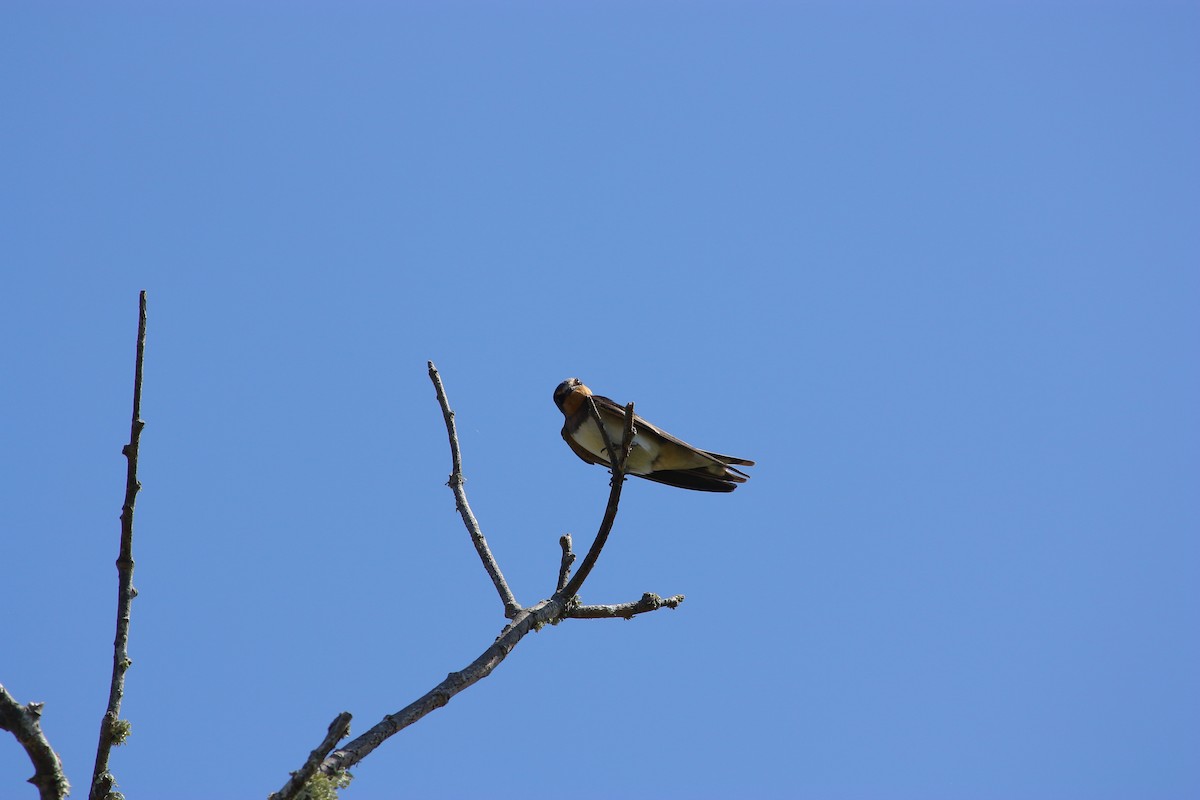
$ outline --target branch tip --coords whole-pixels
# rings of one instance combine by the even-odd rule
[[[125,675],[132,663],[128,653],[131,601],[138,595],[133,585],[134,562],[132,551],[135,500],[142,485],[137,476],[140,435],[145,425],[141,417],[141,404],[147,322],[147,294],[144,290],[139,293],[139,313],[136,345],[132,410],[130,426],[130,440],[121,450],[127,461],[126,488],[121,514],[119,554],[116,563],[118,574],[118,594],[113,659],[108,705],[101,722],[96,757],[89,794],[90,800],[105,800],[116,781],[108,767],[112,747],[121,744],[130,731],[129,722],[120,718],[120,709],[124,691]]]
[[[326,780],[325,776],[318,776],[317,772],[326,758],[341,739],[348,735],[352,716],[349,712],[343,711],[329,725],[325,738],[311,753],[301,769],[292,773],[289,779],[279,791],[269,796],[269,800],[292,800],[300,795],[305,786],[315,777],[319,780]],[[347,773],[343,784],[339,778],[339,789],[350,781]]]
[[[438,402],[443,414],[448,436],[452,459],[452,469],[448,483],[454,494],[458,511],[480,558],[499,595],[505,610],[505,616],[511,619],[520,607],[507,583],[474,515],[467,500],[465,491],[460,448],[454,418],[441,378],[432,361],[429,361],[429,376],[434,385]]]

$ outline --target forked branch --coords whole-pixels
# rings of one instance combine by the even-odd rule
[[[609,606],[584,606],[577,603],[576,594],[593,567],[613,526],[623,485],[627,460],[633,443],[633,403],[628,406],[619,457],[614,460],[610,493],[604,516],[594,541],[578,572],[571,578],[570,569],[575,557],[571,550],[571,536],[561,537],[562,554],[555,594],[527,608],[520,607],[506,583],[467,501],[459,446],[454,419],[440,376],[433,363],[429,361],[428,368],[446,424],[452,458],[452,471],[449,482],[455,496],[457,508],[487,572],[504,604],[505,614],[511,621],[492,644],[462,670],[452,673],[418,699],[396,712],[388,715],[369,730],[325,758],[319,768],[322,773],[333,774],[347,770],[359,762],[390,737],[446,704],[457,694],[490,674],[529,632],[566,619],[628,618],[664,607],[675,608],[684,599],[680,594],[664,600],[653,594],[645,594],[639,601]],[[300,788],[290,784],[275,796],[275,800],[290,800]],[[615,452],[606,430],[601,426],[607,452]],[[590,410],[599,423],[598,410],[593,403]]]

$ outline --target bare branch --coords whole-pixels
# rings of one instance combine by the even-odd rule
[[[507,584],[480,528],[479,524],[470,508],[465,492],[459,445],[454,420],[454,413],[451,409],[439,374],[433,362],[428,361],[429,376],[434,385],[446,424],[452,455],[452,471],[447,484],[454,492],[457,508],[479,555],[504,605],[506,619],[514,619],[521,608]]]
[[[612,443],[593,399],[589,396],[587,400],[594,420],[599,427],[605,444],[606,452],[610,454],[612,474],[609,499],[599,530],[593,543],[578,570],[565,587],[555,595],[568,600],[576,595],[595,564],[607,540],[617,513],[628,458],[633,444],[634,426],[634,406],[632,402],[627,405],[625,411],[625,424],[620,454],[616,460],[611,458],[613,452]]]
[[[305,763],[299,771],[293,773],[280,791],[269,796],[268,800],[292,800],[304,787],[339,741],[348,734],[352,715],[348,712],[342,712],[330,723],[327,735],[318,747],[311,752]]]
[[[361,760],[388,738],[416,722],[433,711],[444,706],[457,694],[490,674],[507,656],[526,634],[560,618],[564,608],[563,601],[551,598],[526,609],[522,609],[491,646],[463,670],[451,673],[446,678],[420,698],[396,713],[387,716],[371,729],[331,755],[321,766],[321,771],[328,774],[348,769]]]
[[[107,769],[112,746],[122,743],[129,730],[128,723],[120,720],[120,707],[124,689],[125,674],[131,664],[128,654],[128,641],[131,603],[137,592],[133,585],[134,561],[132,555],[133,519],[136,496],[141,487],[137,477],[137,468],[140,435],[145,423],[140,419],[140,410],[146,330],[146,291],[139,294],[139,319],[136,350],[133,403],[130,442],[121,449],[127,460],[126,492],[121,514],[121,534],[119,555],[116,564],[119,577],[116,631],[114,646],[113,668],[107,709],[102,719],[95,765],[89,793],[90,800],[103,800],[109,793],[116,781]]]
[[[563,618],[590,619],[598,619],[619,618],[630,619],[636,615],[654,611],[664,607],[672,609],[677,608],[685,599],[683,595],[675,595],[664,599],[653,593],[645,593],[639,601],[627,603],[610,605],[578,605],[569,608],[563,613]]]
[[[505,582],[466,500],[459,447],[452,413],[439,375],[433,363],[429,362],[429,375],[434,384],[446,424],[451,447],[453,468],[449,483],[455,494],[457,506],[484,565],[504,603],[506,615],[511,621],[489,647],[462,670],[452,673],[422,696],[402,709],[385,717],[369,730],[325,758],[318,770],[327,775],[343,772],[359,762],[392,736],[448,703],[454,696],[489,675],[529,632],[567,618],[593,618],[630,617],[664,607],[675,608],[683,599],[682,595],[664,599],[648,593],[636,602],[610,606],[576,606],[576,592],[596,562],[614,522],[634,434],[634,406],[631,402],[625,409],[625,423],[619,456],[613,460],[610,496],[600,528],[580,571],[571,579],[570,570],[575,558],[570,534],[560,537],[562,552],[556,592],[553,596],[525,609],[518,605]],[[589,400],[592,415],[601,428],[607,452],[615,452],[594,402]]]
[[[61,800],[69,795],[70,785],[63,771],[60,758],[52,748],[40,727],[40,719],[43,703],[32,703],[22,706],[0,684],[0,728],[12,732],[20,745],[24,748],[34,767],[35,775],[27,781],[38,789],[41,800]]]

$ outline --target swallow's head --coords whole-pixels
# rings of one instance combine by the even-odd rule
[[[581,401],[593,393],[577,378],[569,378],[558,385],[554,392],[553,397],[556,406],[567,415],[574,413]]]

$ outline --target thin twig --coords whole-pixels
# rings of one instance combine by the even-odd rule
[[[465,482],[462,472],[461,457],[454,419],[454,413],[451,409],[439,374],[433,362],[428,361],[429,376],[435,387],[439,404],[442,410],[449,438],[452,455],[452,472],[447,483],[455,495],[456,505],[479,556],[504,605],[506,619],[513,619],[521,609],[505,580],[467,500],[464,486]]]
[[[591,546],[575,574],[563,589],[556,593],[556,597],[571,598],[578,594],[580,588],[594,566],[606,542],[616,517],[628,458],[633,444],[634,424],[634,406],[632,402],[627,405],[625,411],[625,423],[620,454],[617,459],[612,459],[612,443],[604,426],[594,402],[590,396],[587,399],[595,422],[600,427],[606,450],[610,455],[612,474],[609,498],[601,525]]]
[[[300,770],[292,774],[280,791],[269,796],[268,800],[292,800],[312,777],[325,759],[340,740],[348,734],[351,720],[351,713],[343,711],[330,724],[325,738],[317,748],[313,750]]]
[[[657,610],[664,607],[672,609],[677,608],[685,599],[683,595],[675,595],[664,599],[653,593],[645,593],[639,601],[628,603],[608,605],[577,605],[567,609],[563,615],[565,618],[584,619],[598,619],[619,618],[630,619],[636,615]]]
[[[116,630],[112,673],[108,706],[101,723],[97,754],[89,796],[93,800],[103,800],[115,784],[115,779],[108,769],[109,756],[114,745],[123,742],[129,731],[128,723],[120,720],[120,709],[124,688],[125,674],[132,663],[128,655],[128,641],[131,603],[137,592],[133,585],[134,561],[132,555],[133,521],[135,503],[140,484],[137,478],[137,469],[140,435],[144,426],[140,412],[147,316],[146,311],[146,291],[139,294],[139,319],[136,350],[133,403],[130,442],[121,449],[127,460],[126,492],[121,514],[121,534],[119,555],[116,564],[119,579]]]
[[[10,731],[25,750],[34,767],[35,773],[28,781],[38,789],[41,800],[61,800],[69,795],[70,785],[63,771],[60,758],[50,745],[39,725],[43,704],[32,702],[22,707],[0,684],[0,729]]]

